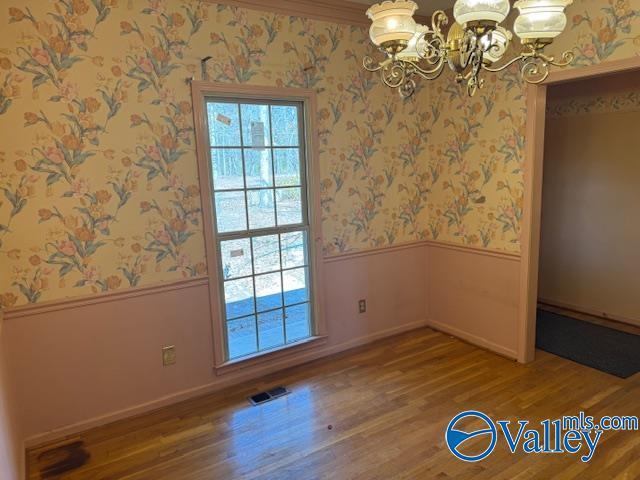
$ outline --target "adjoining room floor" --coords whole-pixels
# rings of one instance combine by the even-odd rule
[[[640,335],[640,326],[633,325],[629,323],[625,323],[618,321],[611,320],[579,312],[542,303],[538,303],[538,309],[571,317],[577,319],[625,332],[631,333],[636,335]]]
[[[628,378],[640,372],[640,335],[577,318],[569,312],[562,314],[552,312],[539,308],[537,312],[536,331],[536,348],[622,378]]]
[[[450,479],[640,479],[640,435],[636,432],[605,432],[590,463],[583,463],[575,455],[510,453],[503,437],[491,455],[478,463],[466,463],[455,458],[444,444],[444,431],[451,418],[467,408],[484,412],[493,419],[530,420],[539,428],[539,420],[577,414],[582,410],[596,417],[607,415],[637,415],[640,410],[640,373],[623,380],[538,350],[535,363],[521,365],[438,332],[425,328],[288,370],[225,391],[174,405],[142,416],[95,429],[74,437],[91,456],[83,466],[54,479],[166,479],[179,480],[214,479]],[[249,406],[246,396],[281,384],[291,388],[292,394],[257,407]],[[30,479],[42,479],[41,472],[52,459],[45,448],[28,451]]]

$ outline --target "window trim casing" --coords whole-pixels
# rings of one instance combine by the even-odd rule
[[[319,147],[316,125],[317,104],[316,91],[308,89],[220,83],[203,81],[191,81],[191,87],[194,121],[194,128],[204,234],[209,296],[212,326],[214,366],[218,374],[236,370],[240,367],[261,363],[326,343],[327,332],[323,309],[324,299],[323,267],[320,188]],[[305,340],[233,360],[226,360],[225,332],[221,307],[220,281],[218,267],[217,239],[214,220],[213,199],[208,133],[208,124],[205,105],[207,97],[227,97],[233,99],[264,100],[301,102],[303,106],[304,144],[304,153],[306,157],[307,208],[309,231],[309,261],[312,291],[310,295],[314,321],[313,328],[313,335]]]

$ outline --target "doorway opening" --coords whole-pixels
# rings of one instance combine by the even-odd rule
[[[640,261],[640,255],[634,251],[640,240],[640,228],[635,227],[633,207],[640,201],[640,163],[636,154],[640,149],[640,139],[635,128],[640,122],[640,60],[633,59],[553,74],[546,84],[534,87],[529,92],[526,171],[525,216],[524,222],[521,300],[521,361],[532,361],[536,347],[624,378],[640,371],[640,297],[632,292]]]

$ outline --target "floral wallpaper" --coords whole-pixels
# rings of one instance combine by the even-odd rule
[[[207,74],[215,81],[314,88],[318,94],[318,112],[324,253],[330,255],[422,239],[432,239],[518,253],[523,191],[522,161],[525,126],[525,91],[516,70],[486,76],[486,86],[475,98],[468,98],[447,71],[437,82],[422,82],[414,98],[405,101],[360,66],[363,55],[372,52],[366,29],[194,0],[29,0],[8,2],[0,9],[0,256],[0,306],[7,307],[206,275],[190,92],[186,78],[200,78],[200,58],[212,55]],[[550,49],[556,52],[576,46],[576,66],[637,55],[640,45],[640,0],[576,0],[568,11],[569,29]]]
[[[472,98],[466,97],[461,89],[452,83],[452,75],[446,72],[430,88],[431,102],[440,112],[441,120],[433,125],[428,143],[429,170],[439,172],[427,201],[428,230],[425,235],[433,239],[515,253],[520,252],[520,231],[523,201],[523,164],[526,111],[526,91],[516,68],[496,75],[485,75],[486,85]],[[567,10],[568,24],[567,29],[548,50],[558,54],[573,47],[576,54],[575,67],[637,55],[640,51],[640,0],[576,0]],[[637,94],[626,99],[627,103],[637,101]]]
[[[485,75],[485,86],[475,97],[468,97],[465,90],[447,78],[438,81],[432,90],[433,100],[442,109],[442,121],[435,124],[429,149],[429,163],[432,170],[441,172],[428,201],[428,233],[431,239],[514,252],[518,251],[523,192],[522,161],[525,137],[525,100],[518,69],[511,69],[501,74]]]
[[[426,88],[406,102],[361,68],[361,58],[371,49],[366,29],[191,0],[29,0],[6,2],[0,11],[0,246],[0,306],[7,307],[206,275],[190,90],[187,77],[200,78],[200,58],[211,55],[208,74],[215,81],[313,88],[318,94],[323,231],[325,255],[405,242],[425,237],[429,191],[438,174],[425,160],[433,123],[439,116],[438,108],[426,101]]]
[[[637,85],[632,88],[624,91],[609,91],[596,95],[571,95],[560,98],[547,99],[547,115],[553,117],[561,117],[587,115],[618,112],[635,112],[640,111],[640,85]]]

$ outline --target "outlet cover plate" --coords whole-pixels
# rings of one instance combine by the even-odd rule
[[[166,346],[162,348],[162,354],[163,366],[165,366],[172,365],[176,363],[176,357],[175,346],[173,345],[169,345],[171,346]]]
[[[359,313],[365,313],[366,311],[366,299],[360,299],[358,303]]]

